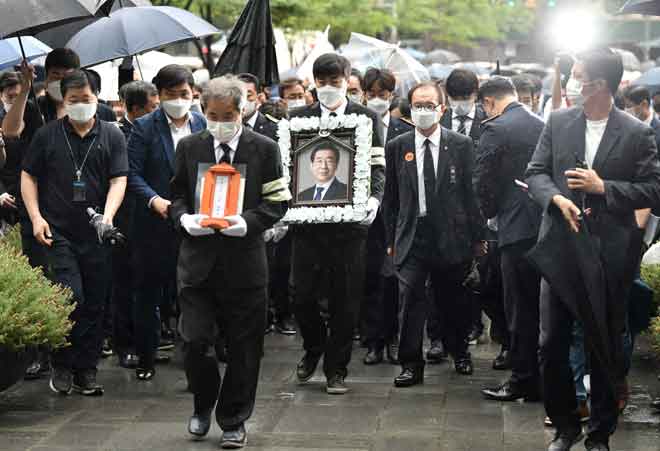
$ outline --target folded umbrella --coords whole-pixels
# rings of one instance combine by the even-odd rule
[[[20,64],[23,59],[29,61],[48,54],[53,49],[31,36],[21,37],[24,53],[23,54],[17,37],[0,40],[0,70],[8,69]]]
[[[660,0],[630,0],[619,10],[618,14],[633,14],[656,15],[660,15]]]
[[[357,33],[352,33],[349,41],[342,53],[351,63],[353,67],[364,73],[370,67],[390,70],[395,76],[397,80],[397,92],[401,95],[405,94],[416,84],[422,81],[430,80],[429,70],[397,45],[388,43],[372,37]]]
[[[151,7],[122,8],[106,17],[100,19],[89,25],[73,36],[65,46],[75,51],[79,55],[82,67],[94,65],[124,57],[136,55],[172,44],[196,39],[211,35],[221,33],[217,28],[195,15],[185,10],[172,7]]]

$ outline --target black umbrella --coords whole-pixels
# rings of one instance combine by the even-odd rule
[[[78,32],[99,18],[108,14],[104,14],[91,18],[85,19],[51,28],[47,30],[38,33],[35,37],[53,48],[58,48],[65,47],[66,43]],[[150,0],[115,0],[110,11],[113,12],[121,8],[140,6],[151,6]]]
[[[275,45],[269,2],[268,0],[249,0],[246,6],[234,27],[228,41],[227,45],[218,62],[214,71],[215,75],[250,73],[258,77],[260,81],[266,85],[271,85],[279,83],[279,73],[276,60]]]
[[[528,258],[550,285],[553,291],[582,324],[589,349],[599,361],[607,373],[612,391],[616,394],[617,377],[620,373],[621,349],[616,343],[621,337],[616,324],[619,314],[616,308],[609,303],[605,271],[602,264],[599,249],[589,232],[587,222],[583,219],[579,233],[572,232],[557,208],[551,208],[548,212],[554,220],[549,231],[528,254]]]
[[[633,14],[656,15],[660,15],[660,0],[630,0],[619,10],[618,14]]]

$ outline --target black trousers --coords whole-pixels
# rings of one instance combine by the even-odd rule
[[[29,263],[33,268],[40,267],[46,272],[48,271],[48,261],[45,247],[40,244],[33,235],[32,223],[22,205],[19,214],[19,221],[21,228],[21,242],[23,254],[28,258]]]
[[[567,308],[558,297],[554,295],[548,283],[543,279],[541,283],[540,326],[540,365],[545,408],[548,415],[557,427],[578,426],[580,422],[575,413],[577,405],[575,385],[569,361],[569,352],[572,336],[572,326],[574,319]],[[605,440],[616,430],[618,413],[616,400],[608,384],[606,373],[599,362],[592,353],[588,353],[590,369],[591,393],[590,435]]]
[[[269,269],[269,294],[270,306],[276,319],[282,319],[290,317],[292,313],[290,290],[289,289],[291,266],[291,238],[289,232],[285,237],[277,243],[270,242],[267,246]]]
[[[534,245],[536,240],[527,240],[506,246],[501,249],[501,267],[504,291],[504,302],[510,340],[510,351],[512,366],[511,381],[517,384],[526,385],[536,389],[539,378],[538,351],[539,331],[539,312],[540,276],[524,256]]]
[[[179,300],[181,312],[179,320],[179,330],[184,341],[184,367],[194,399],[194,410],[198,413],[210,410],[215,406],[216,419],[222,430],[233,429],[249,419],[254,408],[261,359],[263,355],[264,334],[267,307],[266,287],[232,288],[230,278],[247,276],[234,274],[228,266],[218,261],[204,283],[194,287],[182,287]],[[227,348],[227,364],[223,381],[219,372],[217,359],[209,352],[214,347],[219,329],[222,330]]]
[[[131,269],[131,245],[129,241],[126,246],[117,246],[112,249],[112,288],[111,292],[112,318],[112,326],[113,346],[119,352],[124,354],[129,352],[134,353],[135,345],[134,341],[133,312],[134,306],[133,283],[133,273]]]
[[[69,337],[71,345],[53,352],[52,359],[53,366],[75,371],[96,370],[103,338],[102,327],[103,316],[110,279],[110,250],[92,238],[82,241],[75,241],[67,238],[53,229],[53,246],[45,249],[53,281],[71,289],[76,307],[71,316],[74,324]]]
[[[403,368],[418,368],[424,366],[423,348],[424,326],[427,316],[427,308],[429,301],[426,297],[426,281],[430,278],[433,294],[433,302],[440,304],[442,311],[446,313],[446,318],[443,335],[447,349],[453,358],[461,358],[467,355],[468,344],[466,339],[471,317],[467,314],[466,291],[463,282],[471,263],[440,267],[431,254],[431,232],[420,221],[411,251],[398,271],[400,283],[400,323],[401,327],[399,357]]]
[[[352,337],[354,327],[357,323],[364,286],[364,268],[366,233],[361,233],[346,225],[320,224],[294,231],[292,253],[292,279],[294,291],[294,311],[303,339],[303,346],[306,352],[319,356],[324,354],[324,373],[328,378],[337,374],[346,375],[352,352]],[[321,318],[319,304],[319,282],[325,272],[329,272],[330,282],[327,295],[329,320],[327,325]]]
[[[504,293],[502,280],[501,263],[501,254],[496,241],[490,241],[487,255],[479,259],[480,287],[480,291],[479,296],[483,310],[491,321],[490,332],[491,339],[500,344],[507,350],[509,347],[509,336],[507,323],[505,315],[504,300]]]

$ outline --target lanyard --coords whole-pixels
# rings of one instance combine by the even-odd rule
[[[64,134],[65,140],[66,141],[75,170],[76,177],[78,182],[82,181],[81,180],[82,172],[86,163],[88,157],[92,148],[96,142],[97,136],[95,136],[91,144],[88,148],[84,158],[80,167],[78,165],[67,135],[66,131],[62,123],[62,130]]]

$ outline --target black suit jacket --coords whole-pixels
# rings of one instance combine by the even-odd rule
[[[588,222],[591,231],[597,242],[608,282],[608,290],[613,299],[623,300],[632,277],[628,278],[629,250],[633,243],[637,227],[634,214],[635,210],[654,207],[660,204],[660,164],[658,160],[655,137],[651,128],[615,107],[611,111],[606,129],[592,167],[604,181],[605,195],[586,195],[585,206],[592,209]],[[577,107],[551,113],[526,172],[530,193],[544,211],[554,207],[552,198],[559,194],[571,199],[580,207],[581,195],[568,189],[565,171],[575,168],[577,160],[584,161],[586,120],[583,108]],[[544,214],[539,235],[541,239],[550,229],[555,215]]]
[[[543,121],[518,102],[514,102],[505,108],[501,115],[483,123],[475,170],[475,188],[483,215],[487,218],[497,217],[498,231],[498,241],[500,247],[537,237],[542,215],[541,209],[514,181],[523,180],[526,168],[533,154],[544,126]]]
[[[275,141],[279,140],[278,139],[277,134],[278,127],[277,123],[269,119],[257,110],[257,117],[253,131],[265,136]]]
[[[478,149],[481,132],[481,123],[488,119],[487,115],[480,104],[476,104],[475,111],[475,116],[473,120],[469,135],[473,141],[475,150]],[[441,119],[440,124],[445,128],[452,131],[453,117],[453,111],[449,106],[445,111]]]
[[[232,267],[227,269],[237,274],[232,283],[237,287],[264,286],[267,282],[267,262],[263,232],[282,218],[286,210],[286,202],[273,202],[263,198],[262,193],[265,184],[282,178],[282,169],[278,145],[275,142],[244,127],[232,164],[237,165],[246,164],[244,199],[242,216],[247,224],[247,235],[242,238],[228,237],[218,233],[209,236],[197,237],[190,237],[181,226],[180,219],[183,214],[194,214],[196,184],[199,163],[215,163],[214,139],[207,130],[193,134],[181,140],[178,146],[175,161],[175,173],[171,182],[172,202],[169,213],[175,228],[181,233],[182,237],[177,268],[177,278],[180,284],[179,288],[198,285],[204,281],[213,267],[219,255],[223,253],[232,255]]]
[[[391,117],[390,116],[390,120],[387,132],[386,143],[405,133],[415,129],[412,125],[397,118]]]
[[[473,245],[484,239],[485,229],[478,207],[472,184],[474,156],[472,139],[449,130],[442,128],[438,164],[436,188],[438,205],[433,209],[436,216],[430,220],[436,227],[434,261],[441,265],[452,265],[470,261],[473,255]],[[419,209],[418,180],[415,150],[415,130],[400,136],[386,145],[387,170],[384,206],[385,223],[387,228],[388,244],[394,244],[394,263],[398,268],[403,264],[411,249],[417,228]],[[406,157],[411,152],[415,158]]]
[[[333,182],[328,188],[322,201],[343,200],[347,198],[347,184],[340,182],[336,177]],[[312,201],[314,197],[316,185],[301,192],[299,196],[299,200],[304,201]]]
[[[651,120],[650,126],[653,130],[655,134],[656,141],[656,145],[660,150],[660,120],[659,120],[655,117],[653,117],[652,122]],[[655,113],[654,112],[650,113],[655,115]]]

